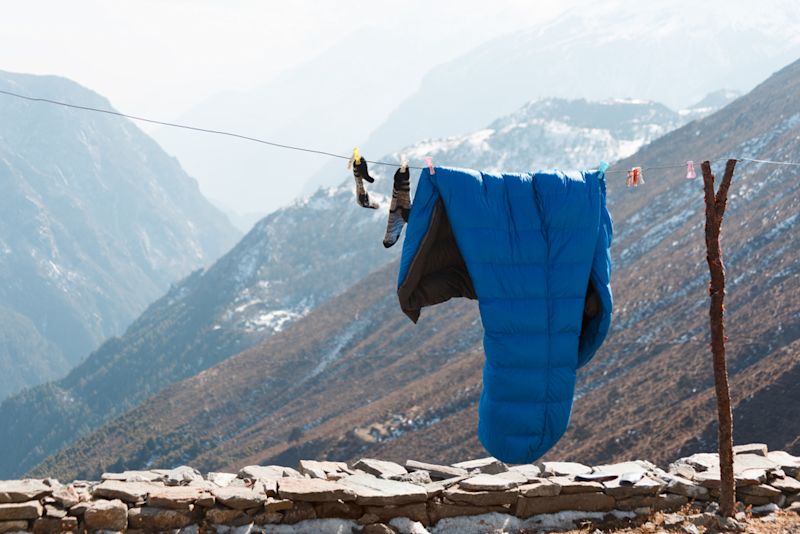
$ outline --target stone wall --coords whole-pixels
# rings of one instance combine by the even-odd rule
[[[103,474],[101,482],[77,481],[64,485],[53,479],[0,481],[0,532],[69,532],[102,531],[152,532],[320,532],[334,523],[337,532],[415,532],[442,531],[449,518],[495,513],[529,526],[551,524],[555,518],[577,519],[632,518],[659,510],[677,510],[689,502],[704,503],[716,498],[719,485],[719,468],[716,454],[697,454],[677,461],[665,470],[643,460],[591,467],[572,462],[546,462],[535,465],[508,466],[490,457],[447,466],[409,460],[404,465],[367,458],[350,465],[341,462],[301,461],[297,469],[278,466],[247,466],[237,473],[208,473],[205,477],[191,467]],[[740,502],[764,511],[800,508],[800,458],[781,452],[768,452],[765,445],[756,444],[736,447],[737,498]]]

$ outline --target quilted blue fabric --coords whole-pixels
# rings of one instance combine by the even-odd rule
[[[567,428],[571,412],[577,369],[590,361],[608,333],[612,312],[610,244],[612,240],[612,222],[606,207],[604,173],[597,171],[566,173],[557,171],[522,174],[498,174],[462,169],[436,167],[434,175],[423,169],[415,194],[402,255],[398,285],[402,284],[429,226],[435,204],[441,199],[452,230],[477,295],[484,332],[485,364],[483,370],[483,387],[479,408],[479,440],[494,457],[509,463],[529,463],[539,458],[559,440]],[[590,280],[602,305],[600,313],[590,320],[584,319],[584,304]]]

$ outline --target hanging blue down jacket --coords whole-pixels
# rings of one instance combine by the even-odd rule
[[[528,174],[494,174],[461,169],[435,168],[434,175],[423,169],[416,191],[403,248],[398,285],[401,308],[416,323],[421,308],[457,297],[477,298],[484,330],[485,365],[479,411],[478,435],[485,448],[496,458],[509,463],[531,463],[550,449],[565,432],[570,418],[577,369],[590,360],[607,335],[612,311],[610,248],[613,224],[606,208],[604,175],[597,170],[579,173],[543,172]]]

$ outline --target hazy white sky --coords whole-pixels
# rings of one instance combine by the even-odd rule
[[[431,55],[419,58],[419,68],[423,71],[494,36],[532,25],[561,11],[568,3],[551,0],[495,0],[491,2],[468,0],[378,0],[369,1],[339,0],[332,2],[305,0],[280,1],[268,0],[35,0],[20,2],[3,2],[0,20],[0,70],[68,76],[108,97],[117,108],[125,112],[171,119],[209,95],[228,89],[247,89],[268,81],[281,71],[308,59],[362,26],[401,27],[411,39],[432,42]]]

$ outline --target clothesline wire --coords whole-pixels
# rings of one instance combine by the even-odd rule
[[[90,111],[126,118],[137,121],[169,127],[241,139],[274,147],[327,156],[349,161],[352,157],[327,151],[271,141],[224,130],[206,128],[159,120],[120,112],[115,110],[82,105],[41,97],[35,97],[0,89],[1,94],[33,102],[46,103],[79,110]],[[748,158],[733,158],[742,161],[791,166],[800,166],[800,162],[777,161]],[[642,167],[642,171],[684,168],[688,165],[686,161],[680,164]],[[364,159],[371,164],[389,166],[398,166],[400,162],[390,162]],[[607,170],[605,174],[628,173],[628,170]],[[426,167],[408,165],[410,169],[421,170]],[[725,158],[717,158],[709,161],[718,161]]]

